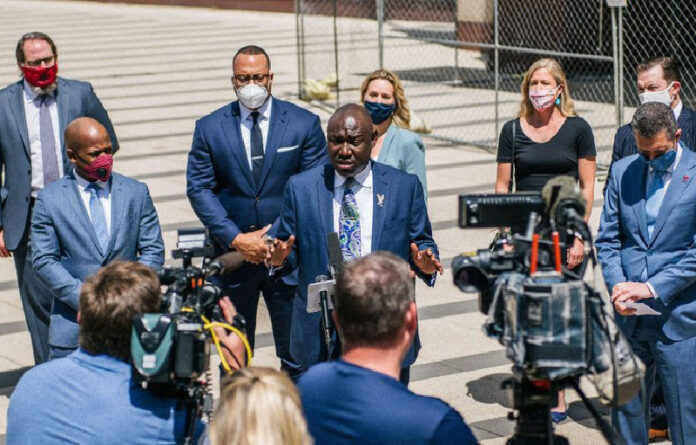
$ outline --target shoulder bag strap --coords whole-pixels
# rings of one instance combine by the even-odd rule
[[[511,174],[508,189],[508,193],[515,193],[515,166],[516,132],[516,120],[512,120],[512,153],[511,170]]]

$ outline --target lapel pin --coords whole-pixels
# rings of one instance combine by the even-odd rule
[[[376,195],[377,199],[377,204],[379,207],[383,207],[384,203],[384,198],[386,197],[382,194],[378,194]]]
[[[684,175],[686,176],[683,176],[682,181],[685,182],[689,181],[690,177],[688,175]]]

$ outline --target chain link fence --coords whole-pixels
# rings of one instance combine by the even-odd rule
[[[589,122],[594,130],[600,168],[609,165],[615,129],[629,120],[638,103],[635,81],[635,67],[640,61],[654,56],[669,55],[681,61],[683,72],[682,101],[693,108],[696,68],[696,35],[688,29],[696,19],[696,12],[676,0],[632,0],[624,7],[616,7],[618,0],[295,0],[299,73],[299,96],[331,109],[346,103],[359,101],[359,86],[367,74],[381,67],[395,71],[402,79],[412,112],[418,117],[419,128],[437,139],[477,146],[492,151],[496,149],[499,132],[504,122],[516,116],[520,99],[520,84],[527,67],[539,57],[553,57],[560,61],[568,77],[568,86],[579,114]]]

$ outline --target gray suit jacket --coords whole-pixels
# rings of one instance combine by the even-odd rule
[[[80,194],[73,172],[40,191],[37,197],[31,224],[33,266],[39,279],[49,288],[54,297],[49,330],[49,345],[67,348],[77,347],[78,331],[76,316],[82,282],[100,268],[117,259],[138,261],[156,270],[164,263],[164,247],[157,215],[146,185],[116,173],[111,176],[111,237],[107,250],[103,252]]]
[[[23,79],[0,90],[0,226],[4,232],[4,239],[8,249],[13,250],[17,247],[27,228],[31,190],[31,174],[30,145],[24,108]],[[62,143],[63,159],[63,171],[67,174],[73,167],[68,160],[63,140],[63,133],[68,123],[77,118],[85,116],[94,118],[105,126],[111,138],[114,151],[118,150],[118,143],[107,113],[88,82],[65,79],[58,77],[55,95],[60,127],[59,131]],[[4,167],[5,178],[1,176]]]

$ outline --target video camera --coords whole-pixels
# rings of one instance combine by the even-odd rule
[[[567,386],[573,386],[597,421],[605,436],[612,444],[623,442],[587,400],[579,385],[579,376],[587,375],[595,385],[601,398],[613,405],[623,404],[638,393],[642,376],[642,366],[634,357],[627,342],[613,321],[613,311],[601,294],[602,288],[589,286],[583,279],[589,259],[593,260],[595,277],[601,276],[593,253],[591,232],[584,220],[585,201],[572,177],[558,177],[549,181],[540,194],[522,194],[460,195],[459,200],[459,224],[462,228],[495,227],[509,227],[509,233],[491,244],[490,248],[463,254],[452,260],[453,281],[462,292],[479,292],[479,310],[488,316],[483,328],[489,336],[497,338],[506,349],[506,355],[513,363],[513,376],[503,387],[513,391],[514,407],[518,412],[515,434],[508,444],[567,443],[564,438],[553,435],[550,408],[557,405],[557,390]],[[566,269],[564,259],[576,236],[585,243],[583,263],[575,271]]]
[[[182,229],[178,231],[177,249],[172,251],[173,258],[182,260],[182,267],[166,267],[157,272],[161,285],[167,286],[162,299],[160,313],[135,315],[132,323],[131,346],[132,375],[144,388],[165,396],[181,399],[187,406],[187,421],[186,440],[191,441],[195,426],[195,419],[205,412],[212,413],[212,397],[209,386],[211,378],[202,379],[209,369],[210,349],[209,339],[214,337],[210,326],[215,323],[223,323],[224,319],[218,303],[223,291],[217,286],[208,282],[210,278],[238,268],[244,261],[242,254],[231,252],[213,260],[213,247],[206,230],[202,229]],[[245,323],[241,315],[237,315],[231,326],[245,335]],[[193,266],[193,258],[202,258],[201,267]]]

